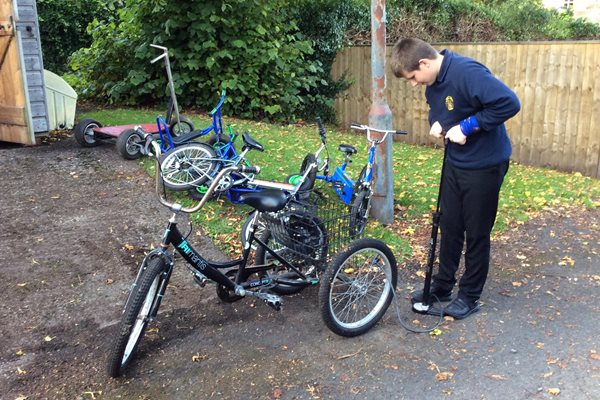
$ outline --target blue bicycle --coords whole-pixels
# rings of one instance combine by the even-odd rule
[[[373,166],[375,162],[376,147],[385,141],[389,134],[405,134],[409,132],[402,130],[383,130],[352,122],[351,129],[359,131],[366,131],[369,144],[368,159],[356,180],[352,179],[347,172],[347,167],[352,161],[352,156],[357,153],[357,149],[349,144],[340,144],[338,150],[344,154],[344,161],[334,169],[333,174],[330,174],[330,161],[329,152],[326,151],[327,157],[318,165],[318,169],[322,174],[317,174],[316,179],[322,180],[330,184],[342,201],[347,205],[351,206],[350,236],[361,236],[367,224],[370,207],[370,202],[373,191]],[[326,132],[319,118],[317,122],[322,143],[326,146]],[[371,132],[377,132],[384,135],[378,139],[372,137]],[[298,175],[289,177],[289,182],[293,183]]]

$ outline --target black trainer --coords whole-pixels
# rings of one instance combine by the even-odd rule
[[[469,301],[459,296],[456,298],[444,308],[440,309],[436,307],[431,308],[428,312],[431,315],[440,315],[441,312],[445,315],[450,316],[457,320],[463,319],[479,311],[480,309],[480,304],[478,300],[473,301]]]
[[[440,289],[433,284],[430,288],[430,302],[435,301],[435,298],[431,295],[435,295],[440,302],[447,302],[452,300],[452,291],[444,291]],[[412,303],[423,303],[423,298],[424,290],[422,289],[411,293],[412,298],[411,299]]]

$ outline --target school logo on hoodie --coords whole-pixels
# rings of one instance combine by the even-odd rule
[[[454,108],[454,101],[452,97],[451,96],[447,96],[445,100],[446,106],[449,111],[452,111]]]

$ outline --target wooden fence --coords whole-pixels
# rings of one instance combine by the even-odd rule
[[[497,76],[516,92],[521,102],[521,112],[506,123],[513,145],[513,160],[524,164],[549,167],[567,171],[578,171],[585,175],[600,178],[600,41],[576,42],[481,43],[459,44],[443,43],[433,45],[438,49],[447,48],[462,55],[471,57],[483,63]],[[351,121],[367,122],[371,100],[371,61],[370,47],[349,47],[338,55],[332,69],[332,76],[338,78],[345,70],[354,83],[351,88],[337,99],[336,108],[340,123],[347,128]],[[393,114],[393,127],[409,130],[410,134],[400,140],[416,144],[433,144],[429,138],[428,109],[424,95],[424,88],[412,88],[408,82],[394,77],[388,66],[386,70],[387,80],[387,99]],[[387,52],[388,61],[392,49],[388,47]]]

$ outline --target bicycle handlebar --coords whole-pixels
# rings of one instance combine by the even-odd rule
[[[209,114],[212,116],[221,108],[225,100],[226,95],[226,91],[224,88],[221,93],[221,97],[220,100],[216,106],[211,110]]]
[[[194,207],[184,207],[180,204],[168,201],[164,194],[164,184],[160,167],[160,160],[162,152],[160,145],[149,133],[145,138],[147,142],[146,147],[152,147],[154,152],[149,152],[150,155],[155,157],[155,189],[160,203],[175,212],[193,213],[201,209],[204,205],[211,197],[224,176],[236,172],[252,174],[260,174],[260,166],[234,165],[221,169],[211,183],[202,199]]]
[[[150,44],[150,46],[161,50],[164,52],[149,62],[152,64],[167,56],[168,54],[168,49],[165,47],[153,44]]]
[[[326,132],[321,120],[320,117],[317,117],[316,120],[318,127],[319,133],[321,137],[321,140],[323,144],[326,144]]]
[[[371,127],[366,125],[355,123],[351,123],[350,129],[351,128],[352,129],[366,131],[368,132],[371,131],[387,134],[391,133],[394,134],[408,134],[408,131],[402,130],[384,130]]]

